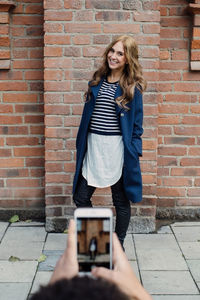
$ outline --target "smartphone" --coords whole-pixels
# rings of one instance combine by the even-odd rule
[[[77,252],[78,263],[79,265],[79,274],[89,274],[94,267],[101,266],[112,269],[112,238],[113,218],[113,214],[111,209],[107,208],[77,208],[74,213],[74,217],[76,225]]]

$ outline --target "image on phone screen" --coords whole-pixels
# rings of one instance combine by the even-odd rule
[[[111,222],[109,218],[83,218],[79,217],[81,218],[77,218],[77,248],[79,267],[79,272],[90,272],[93,267],[100,266],[110,268],[110,222]]]

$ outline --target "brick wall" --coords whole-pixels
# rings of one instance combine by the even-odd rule
[[[176,218],[183,219],[187,218],[192,219],[200,216],[200,191],[199,187],[200,181],[200,157],[200,141],[199,137],[200,133],[200,111],[199,107],[200,93],[200,71],[190,71],[190,40],[192,36],[193,17],[187,12],[188,2],[184,0],[161,0],[161,31],[160,54],[161,58],[160,65],[160,91],[162,96],[159,105],[159,125],[158,130],[159,134],[158,141],[158,183],[157,190],[158,200],[157,217],[162,218]]]
[[[2,38],[9,33],[10,41],[10,70],[0,70],[0,209],[0,218],[5,219],[17,212],[21,218],[40,218],[44,217],[44,160],[43,105],[43,0],[15,0],[16,8],[10,11],[10,24],[0,23],[0,31]],[[0,44],[2,52],[4,49],[4,45]]]
[[[132,206],[132,220],[130,228],[135,231],[152,231],[155,227],[155,212],[158,218],[194,219],[200,216],[199,181],[200,175],[199,125],[200,71],[190,71],[190,55],[191,39],[198,39],[199,30],[192,31],[194,16],[187,14],[188,0],[157,0],[153,1],[143,0],[56,0],[17,0],[15,9],[10,11],[10,22],[3,16],[0,20],[1,43],[9,36],[10,45],[1,44],[0,59],[10,58],[10,69],[0,71],[0,218],[4,219],[16,212],[25,218],[44,218],[44,207],[46,202],[47,231],[59,231],[65,228],[67,219],[74,211],[71,193],[75,164],[75,140],[83,106],[83,94],[87,87],[87,82],[98,65],[102,53],[109,42],[117,35],[127,33],[133,35],[138,42],[141,62],[148,84],[148,88],[144,96],[144,127],[143,144],[144,154],[141,161],[144,189],[143,202]],[[95,205],[112,206],[110,189],[97,189],[93,199]],[[45,172],[45,194],[44,191],[44,178],[43,85],[43,76],[45,80]],[[45,42],[43,54],[43,22],[45,34]],[[43,18],[43,1],[44,3],[44,21]],[[43,75],[43,58],[45,71]],[[192,53],[199,52],[195,48]],[[195,11],[197,21],[199,16]]]
[[[148,89],[144,96],[145,112],[144,124],[145,128],[144,137],[144,155],[141,161],[141,165],[143,173],[144,191],[144,199],[142,203],[132,206],[132,215],[135,216],[132,225],[134,229],[138,226],[148,231],[154,229],[154,222],[156,195],[157,159],[156,155],[157,141],[157,102],[159,98],[157,87],[157,81],[159,77],[159,39],[160,23],[159,1],[112,1],[108,0],[102,1],[93,0],[79,1],[60,0],[56,1],[46,0],[44,5],[45,13],[45,104],[46,145],[45,149],[46,155],[46,204],[47,230],[54,230],[66,225],[66,216],[71,215],[74,208],[72,201],[71,193],[75,162],[75,140],[83,106],[83,95],[87,88],[87,83],[97,66],[104,49],[116,35],[125,34],[132,34],[139,44],[140,56],[140,61],[143,66],[145,76],[148,81]],[[94,205],[112,206],[110,189],[97,189],[93,199]]]

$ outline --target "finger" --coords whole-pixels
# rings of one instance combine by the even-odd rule
[[[100,278],[102,278],[109,281],[113,281],[113,275],[114,271],[108,269],[103,267],[95,267],[97,268],[93,268],[91,272],[93,276]]]
[[[67,255],[68,255],[75,258],[76,260],[76,234],[75,221],[71,219],[69,223],[68,231],[67,246],[66,251]]]

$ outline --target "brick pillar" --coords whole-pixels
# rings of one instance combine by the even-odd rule
[[[190,64],[191,70],[200,71],[200,2],[199,0],[195,0],[195,3],[190,3],[188,8],[189,12],[193,15],[193,26],[192,33],[191,52],[191,60]]]
[[[160,97],[158,91],[159,70],[160,14],[159,1],[153,1],[117,0],[113,1],[107,0],[103,1],[91,0],[82,1],[78,0],[44,0],[45,32],[45,74],[45,140],[46,176],[45,180],[46,188],[46,231],[62,231],[66,226],[66,221],[73,213],[75,207],[72,201],[71,191],[75,165],[75,140],[81,116],[83,105],[83,95],[87,88],[87,83],[98,64],[101,56],[106,46],[116,35],[129,34],[133,36],[139,44],[140,60],[144,70],[144,74],[148,82],[148,89],[144,96],[144,127],[143,144],[144,154],[141,160],[144,188],[143,202],[132,206],[132,214],[130,230],[134,232],[149,232],[155,230],[156,192],[157,170],[157,104]],[[94,205],[112,207],[110,189],[97,189],[93,198]]]

